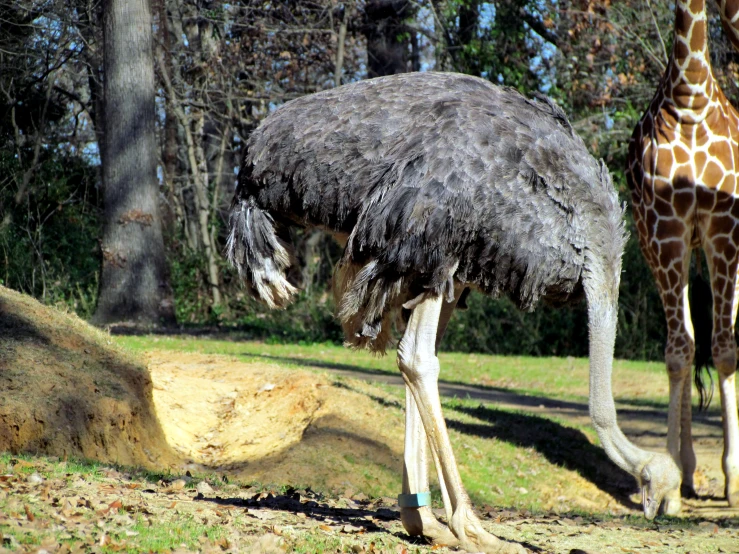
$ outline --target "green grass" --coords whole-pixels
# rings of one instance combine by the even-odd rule
[[[537,514],[558,505],[558,510],[577,510],[584,504],[570,501],[578,493],[576,484],[571,483],[573,472],[585,481],[617,498],[623,498],[633,491],[633,478],[616,469],[604,454],[592,426],[567,423],[556,418],[556,413],[530,413],[481,404],[475,399],[442,397],[443,407],[459,468],[472,499],[476,504],[529,510]],[[227,355],[248,363],[258,363],[323,372],[330,369],[340,370],[331,374],[335,385],[366,394],[383,407],[395,410],[401,418],[404,404],[402,387],[375,382],[370,391],[343,377],[358,373],[368,376],[399,375],[393,350],[383,357],[331,344],[270,344],[227,337],[210,338],[140,336],[114,338],[118,344],[134,352],[157,350]],[[442,352],[439,356],[441,364],[441,382],[506,391],[527,396],[576,402],[584,409],[588,401],[588,360],[572,358],[542,358]],[[645,407],[667,411],[667,379],[661,363],[615,360],[613,375],[613,388],[621,407]],[[363,466],[348,458],[347,462],[356,465],[357,473],[371,482]],[[547,498],[540,494],[542,483],[550,484]],[[384,480],[375,467],[375,482]],[[437,506],[441,505],[438,489],[435,496]],[[386,495],[379,487],[374,493]],[[589,493],[584,493],[586,505]]]
[[[502,389],[525,395],[540,395],[563,400],[586,401],[588,392],[588,360],[576,358],[505,356],[443,352],[439,356],[442,369],[440,379],[447,382]],[[330,343],[310,344],[268,344],[261,342],[186,337],[126,336],[114,338],[117,343],[131,350],[140,352],[155,349],[229,355],[246,362],[274,363],[281,366],[306,368],[319,370],[333,367],[373,374],[398,374],[394,350],[381,358],[364,351],[351,350]],[[614,390],[618,400],[643,404],[666,409],[668,399],[666,394],[654,394],[652,384],[664,385],[667,381],[663,363],[616,360],[614,364]],[[622,383],[631,383],[630,387],[618,386]],[[640,385],[634,393],[634,382]]]
[[[157,552],[177,549],[184,545],[189,549],[197,549],[200,544],[199,539],[205,537],[211,541],[216,541],[226,536],[227,530],[221,525],[207,525],[195,521],[191,514],[186,514],[173,518],[164,525],[151,525],[149,521],[139,517],[131,531],[138,533],[136,545],[126,551],[133,552],[145,552],[152,551]],[[123,539],[127,535],[122,535],[116,538]]]

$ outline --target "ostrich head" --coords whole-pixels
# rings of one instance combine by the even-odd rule
[[[679,489],[681,481],[681,473],[671,456],[665,453],[656,453],[644,464],[639,475],[639,483],[641,490],[643,512],[649,521],[655,517],[662,501],[668,494]]]

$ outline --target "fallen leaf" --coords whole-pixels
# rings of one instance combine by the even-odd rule
[[[247,514],[258,519],[263,520],[268,520],[272,519],[276,517],[274,513],[268,511],[249,509],[245,510]]]
[[[213,488],[206,482],[202,481],[197,484],[196,489],[198,492],[204,495],[207,494],[211,494],[215,492]]]
[[[181,490],[186,486],[186,481],[183,479],[178,479],[174,481],[163,491],[166,492],[173,492]]]
[[[345,533],[357,533],[363,530],[363,528],[362,527],[354,526],[355,525],[346,524],[340,529]]]
[[[23,506],[28,520],[32,522],[36,519],[35,518],[28,505],[27,504]]]

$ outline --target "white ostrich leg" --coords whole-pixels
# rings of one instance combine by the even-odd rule
[[[413,309],[407,328],[398,348],[398,364],[408,388],[414,399],[424,427],[434,461],[441,474],[442,485],[446,490],[444,497],[446,513],[450,514],[449,527],[457,539],[461,548],[468,551],[501,554],[523,554],[527,551],[522,546],[501,540],[484,530],[480,521],[475,515],[458,470],[443,417],[438,390],[439,363],[435,351],[437,331],[443,300],[442,296],[429,296]],[[410,464],[411,468],[418,464]]]
[[[431,511],[430,504],[428,462],[427,439],[416,403],[410,388],[406,384],[405,439],[402,496],[411,500],[410,504],[418,504],[418,499],[422,498],[422,502],[429,500],[429,505],[401,506],[401,521],[407,533],[412,536],[424,536],[435,544],[450,546],[458,545],[458,541],[448,527],[437,520]],[[443,302],[436,334],[435,351],[437,352],[447,326],[459,299],[463,289],[458,287],[452,302]],[[445,507],[451,506],[443,479],[443,474],[437,466],[438,479]],[[451,521],[452,514],[447,511],[447,520]]]

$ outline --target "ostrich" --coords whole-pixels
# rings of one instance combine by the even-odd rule
[[[401,520],[407,533],[472,551],[523,552],[523,548],[488,535],[476,517],[458,472],[442,413],[437,384],[440,367],[435,353],[453,310],[470,288],[492,295],[508,294],[521,309],[531,309],[542,299],[561,304],[586,296],[590,336],[590,414],[609,459],[636,477],[641,487],[644,514],[652,519],[664,495],[679,485],[680,473],[668,454],[645,452],[631,443],[619,429],[610,387],[622,252],[626,239],[621,210],[606,167],[592,158],[560,109],[546,98],[530,100],[511,89],[499,88],[480,78],[448,73],[408,73],[358,82],[290,101],[268,117],[249,137],[232,206],[227,254],[254,295],[271,307],[285,307],[297,291],[287,272],[294,261],[285,231],[290,225],[319,227],[331,233],[345,248],[333,278],[339,316],[348,344],[384,353],[393,323],[406,326],[398,347],[397,362],[406,384],[406,425]],[[429,507],[427,439],[437,472],[449,527],[436,520]]]

